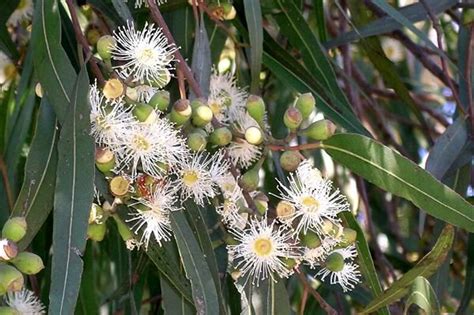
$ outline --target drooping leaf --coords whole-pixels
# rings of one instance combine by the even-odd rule
[[[40,110],[34,135],[26,164],[23,184],[12,213],[13,216],[25,216],[27,223],[27,233],[19,244],[20,249],[24,249],[28,246],[47,218],[53,206],[54,194],[54,189],[56,177],[57,155],[57,143],[58,131],[56,127],[57,122],[52,108],[45,97],[41,103]]]
[[[115,10],[121,18],[124,24],[128,21],[133,22],[133,18],[129,9],[126,2],[119,0],[112,0],[113,8],[114,6]]]
[[[211,272],[200,248],[197,240],[188,223],[184,214],[180,211],[174,211],[170,216],[172,229],[173,231],[186,274],[191,283],[194,305],[198,314],[219,314],[219,307],[218,296]]]
[[[52,276],[51,283],[49,312],[56,314],[73,314],[78,297],[83,267],[82,254],[85,249],[89,213],[93,198],[94,172],[94,143],[90,133],[90,107],[88,101],[89,82],[86,70],[83,66],[71,96],[71,103],[67,112],[58,143],[58,164],[54,204],[53,241]]]
[[[260,4],[260,1],[250,0],[244,0],[245,15],[248,29],[249,33],[250,48],[250,60],[251,82],[251,86],[250,90],[252,93],[256,93],[258,89],[259,85],[261,65],[262,61],[263,45],[263,33],[262,16]]]
[[[415,279],[420,276],[425,277],[425,278],[432,274],[443,262],[446,257],[448,250],[452,245],[454,238],[454,227],[448,224],[444,229],[432,250],[417,263],[416,266],[406,273],[399,279],[394,282],[382,295],[372,301],[363,311],[363,313],[369,313],[373,312],[381,307],[388,305],[398,300],[409,292],[410,287]]]
[[[417,276],[413,282],[409,290],[409,294],[406,302],[405,307],[404,315],[408,314],[408,311],[411,305],[415,304],[425,311],[425,314],[430,315],[440,314],[440,309],[438,300],[435,293],[428,280],[421,276]]]
[[[378,142],[363,136],[354,134],[338,134],[320,144],[322,148],[334,159],[362,177],[387,191],[412,201],[418,207],[424,209],[430,214],[442,220],[470,231],[474,231],[474,207],[455,192],[438,181],[430,174],[403,156]]]
[[[209,90],[211,71],[212,66],[211,59],[211,55],[209,39],[205,25],[203,13],[201,13],[199,20],[200,21],[196,21],[196,29],[195,27],[196,36],[193,49],[192,63],[191,67],[195,76],[196,80],[201,88],[204,97],[207,97],[209,94]],[[195,97],[194,93],[191,90],[191,100]]]

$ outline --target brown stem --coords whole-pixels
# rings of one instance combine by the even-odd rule
[[[69,9],[71,15],[72,23],[76,38],[82,47],[85,56],[88,61],[95,76],[98,80],[100,85],[103,85],[105,82],[103,75],[96,61],[93,57],[90,49],[87,40],[82,32],[77,16],[73,2],[73,0],[66,0],[67,5]]]
[[[319,294],[308,282],[304,274],[297,270],[296,273],[297,274],[300,281],[303,285],[305,290],[307,290],[316,300],[320,305],[322,309],[326,311],[327,314],[333,315],[337,315],[337,314],[336,310],[323,299]]]
[[[2,175],[3,183],[4,185],[7,198],[7,201],[10,211],[13,209],[14,203],[13,195],[10,184],[8,175],[8,171],[6,165],[3,155],[0,154],[0,171]]]

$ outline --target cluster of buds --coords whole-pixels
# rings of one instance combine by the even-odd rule
[[[45,268],[41,257],[33,253],[25,251],[19,251],[17,244],[25,237],[27,230],[27,224],[24,217],[12,217],[5,222],[2,231],[2,238],[0,241],[0,295],[8,295],[6,300],[12,300],[14,296],[29,293],[24,287],[24,275],[35,275]],[[14,306],[7,303],[10,306],[0,306],[0,314],[20,314]]]

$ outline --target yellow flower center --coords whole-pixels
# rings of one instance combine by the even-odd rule
[[[110,125],[107,122],[103,117],[98,116],[95,120],[98,127],[103,130],[106,131],[110,129]]]
[[[386,54],[388,58],[390,58],[394,55],[395,51],[394,47],[390,46],[386,48]]]
[[[214,115],[216,115],[220,114],[221,110],[221,105],[217,102],[211,102],[209,105],[210,108]]]
[[[144,64],[149,65],[153,64],[155,61],[155,53],[153,49],[149,48],[145,48],[139,52],[137,58],[140,62]]]
[[[19,10],[24,9],[27,5],[28,4],[27,0],[21,0],[18,5],[17,9]]]
[[[259,257],[266,257],[270,255],[272,253],[273,249],[273,243],[271,239],[266,237],[262,237],[257,239],[256,239],[253,244],[253,250],[255,254]]]
[[[192,170],[184,172],[182,179],[184,184],[189,187],[193,186],[198,180],[199,178],[198,174],[195,171]]]
[[[311,196],[306,196],[302,198],[301,202],[305,207],[310,208],[311,211],[315,211],[319,208],[320,204],[318,200],[315,198]]]
[[[133,138],[132,143],[133,148],[134,146],[135,151],[147,151],[150,149],[150,145],[146,138],[140,135],[137,135]]]

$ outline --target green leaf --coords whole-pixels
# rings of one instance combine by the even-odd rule
[[[36,4],[31,43],[34,47],[34,68],[45,95],[48,98],[54,109],[61,125],[63,123],[68,106],[71,102],[71,97],[76,79],[76,73],[67,55],[61,45],[61,25],[57,0],[37,0]]]
[[[218,297],[213,279],[212,274],[200,248],[198,242],[189,225],[184,214],[180,211],[175,211],[170,214],[172,228],[187,277],[191,281],[191,285],[193,294],[194,305],[198,314],[219,314],[219,306]]]
[[[204,97],[207,97],[209,94],[209,90],[211,71],[212,66],[211,61],[211,54],[209,40],[207,32],[204,21],[203,13],[201,12],[200,16],[199,21],[195,21],[196,25],[195,30],[196,36],[193,49],[192,62],[192,69],[197,81],[201,88]],[[191,100],[195,97],[193,92],[191,94]]]
[[[418,207],[424,209],[430,214],[442,220],[470,231],[474,231],[474,207],[451,189],[438,181],[430,174],[403,156],[378,142],[363,136],[355,134],[338,134],[323,142],[321,146],[332,158],[379,187],[387,191],[412,201]]]
[[[341,214],[342,218],[349,228],[354,229],[357,233],[357,239],[355,244],[357,248],[358,254],[358,261],[360,268],[360,270],[364,278],[364,284],[369,288],[372,293],[373,297],[377,298],[383,293],[383,289],[378,278],[377,274],[367,241],[365,240],[364,232],[359,225],[354,217],[352,213],[345,212]],[[384,315],[389,315],[390,313],[387,307],[383,307],[385,308],[380,308],[377,312]]]
[[[404,315],[408,314],[408,311],[411,305],[416,304],[425,311],[425,314],[430,315],[441,314],[438,300],[435,293],[428,280],[421,276],[415,278],[409,290],[409,295],[406,302],[404,313]]]
[[[417,276],[427,277],[436,271],[437,268],[442,264],[445,259],[449,249],[452,245],[454,238],[454,227],[448,224],[443,230],[438,240],[431,251],[418,262],[415,267],[406,273],[399,279],[392,284],[382,295],[372,301],[363,311],[363,313],[369,313],[373,312],[381,307],[388,305],[398,300],[409,292],[411,285]]]
[[[87,245],[86,250],[84,254],[84,269],[83,278],[81,282],[78,304],[75,315],[83,315],[98,314],[100,307],[98,299],[99,295],[97,291],[96,275],[99,269],[95,263],[94,258],[94,252],[93,243],[90,241]]]
[[[250,0],[244,0],[245,15],[249,34],[250,48],[250,59],[251,81],[251,86],[250,90],[252,93],[256,93],[259,87],[260,75],[262,61],[263,45],[263,37],[262,14],[260,5],[260,1]]]
[[[116,11],[123,21],[125,23],[128,21],[133,22],[133,18],[129,9],[127,5],[127,2],[125,2],[122,0],[112,0],[113,7],[114,7]]]
[[[467,254],[466,269],[465,284],[463,290],[462,298],[461,299],[460,304],[456,312],[457,315],[460,315],[469,313],[469,307],[471,302],[474,295],[474,233],[469,233],[467,248],[468,250]],[[472,305],[471,308],[472,311]]]
[[[58,144],[58,163],[54,204],[53,239],[52,276],[51,283],[49,312],[53,314],[73,314],[78,296],[83,268],[82,254],[85,248],[89,213],[93,197],[94,177],[94,143],[90,133],[90,109],[88,101],[89,82],[86,69],[84,66],[80,73],[71,97],[71,103],[60,136]]]
[[[56,152],[58,132],[56,125],[56,119],[52,108],[45,98],[43,98],[41,104],[34,136],[26,163],[24,179],[22,187],[13,209],[12,216],[25,216],[28,226],[26,235],[19,244],[20,249],[23,250],[28,246],[47,218],[53,206],[55,180],[56,180],[57,150]]]
[[[403,28],[403,25],[391,16],[387,15],[387,16],[382,17],[352,31],[342,34],[336,38],[330,40],[324,44],[325,47],[330,48],[336,47],[357,40],[375,35],[384,34]],[[419,2],[400,8],[398,12],[411,22],[414,23],[428,19],[428,15],[422,3]],[[441,13],[451,8],[458,3],[458,0],[426,0],[435,14]]]

